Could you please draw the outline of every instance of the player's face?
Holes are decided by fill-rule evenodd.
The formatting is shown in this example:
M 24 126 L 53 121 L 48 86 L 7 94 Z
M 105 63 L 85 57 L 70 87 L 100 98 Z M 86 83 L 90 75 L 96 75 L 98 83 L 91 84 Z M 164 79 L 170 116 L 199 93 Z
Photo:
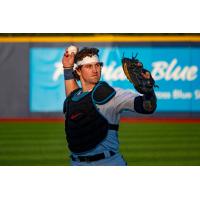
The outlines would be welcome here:
M 81 67 L 79 73 L 79 75 L 84 82 L 92 84 L 96 84 L 100 79 L 101 75 L 101 69 L 102 63 L 89 63 L 91 64 L 86 64 Z

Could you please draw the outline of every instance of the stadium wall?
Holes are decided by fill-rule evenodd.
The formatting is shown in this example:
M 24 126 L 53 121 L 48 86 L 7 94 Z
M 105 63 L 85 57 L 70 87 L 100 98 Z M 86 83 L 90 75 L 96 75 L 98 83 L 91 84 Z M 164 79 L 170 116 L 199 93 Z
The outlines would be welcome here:
M 193 54 L 188 50 L 189 55 L 188 60 L 192 60 L 195 54 L 198 58 L 199 54 L 195 51 L 200 49 L 200 36 L 149 36 L 124 36 L 98 35 L 96 36 L 77 36 L 55 37 L 0 37 L 0 118 L 15 118 L 19 117 L 23 118 L 32 117 L 62 117 L 62 106 L 60 102 L 54 109 L 55 102 L 53 101 L 49 104 L 49 98 L 43 98 L 41 94 L 47 95 L 47 93 L 42 92 L 42 89 L 39 94 L 37 86 L 42 79 L 33 75 L 39 70 L 44 69 L 38 64 L 41 64 L 41 60 L 34 59 L 43 56 L 42 58 L 46 59 L 42 66 L 47 67 L 51 65 L 50 62 L 52 57 L 56 59 L 61 58 L 64 48 L 72 43 L 82 47 L 85 46 L 97 46 L 101 48 L 105 51 L 106 47 L 112 49 L 122 47 L 117 51 L 121 54 L 124 47 L 131 50 L 135 48 L 139 49 L 144 48 L 148 49 L 154 47 L 158 48 L 162 47 L 171 51 L 170 48 L 175 48 L 179 49 L 184 48 L 195 50 Z M 187 101 L 189 105 L 188 110 L 184 110 L 185 103 L 182 105 L 183 109 L 178 110 L 162 109 L 151 116 L 174 117 L 200 117 L 200 111 L 194 109 L 199 108 L 200 102 L 199 100 L 195 101 L 195 106 L 192 106 L 191 101 Z M 51 89 L 47 91 L 52 97 L 56 97 L 55 100 L 61 102 L 64 97 L 64 92 L 59 92 L 63 94 L 59 94 L 53 89 L 57 87 L 59 91 L 63 91 L 64 84 L 56 85 L 57 83 L 53 85 L 51 83 Z M 133 116 L 142 117 L 131 113 L 125 113 L 124 116 Z M 123 86 L 124 87 L 130 86 L 126 82 Z M 63 79 L 62 77 L 58 80 L 63 83 Z M 115 82 L 117 86 L 122 83 Z M 51 72 L 44 71 L 45 75 L 46 74 Z M 192 84 L 189 89 L 195 87 Z M 200 84 L 198 78 L 198 82 L 194 85 Z M 48 81 L 48 77 L 43 79 Z M 41 95 L 41 99 L 36 100 Z M 46 87 L 44 84 L 42 88 Z

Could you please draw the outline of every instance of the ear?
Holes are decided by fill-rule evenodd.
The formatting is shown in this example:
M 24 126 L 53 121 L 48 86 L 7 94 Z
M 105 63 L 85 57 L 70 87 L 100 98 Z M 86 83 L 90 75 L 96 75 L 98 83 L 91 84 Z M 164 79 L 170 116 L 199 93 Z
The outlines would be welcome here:
M 77 67 L 76 72 L 80 77 L 81 74 L 81 70 L 82 69 L 78 68 Z

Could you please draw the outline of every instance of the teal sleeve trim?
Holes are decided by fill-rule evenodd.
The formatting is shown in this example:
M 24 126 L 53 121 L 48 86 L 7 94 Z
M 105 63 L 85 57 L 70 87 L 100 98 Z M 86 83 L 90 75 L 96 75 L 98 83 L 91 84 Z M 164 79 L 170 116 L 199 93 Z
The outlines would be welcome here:
M 106 103 L 115 96 L 116 92 L 115 90 L 111 93 L 105 98 L 99 101 L 94 98 L 94 94 L 95 92 L 100 86 L 105 84 L 106 85 L 108 86 L 106 87 L 110 87 L 106 82 L 100 81 L 95 87 L 92 92 L 92 100 L 95 104 L 102 105 Z

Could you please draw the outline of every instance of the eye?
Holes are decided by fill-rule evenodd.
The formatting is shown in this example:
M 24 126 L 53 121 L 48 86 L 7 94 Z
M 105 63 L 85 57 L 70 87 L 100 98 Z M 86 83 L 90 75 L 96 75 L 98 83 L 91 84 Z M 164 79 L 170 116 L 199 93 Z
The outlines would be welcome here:
M 88 64 L 89 65 L 85 65 L 85 66 L 87 69 L 91 69 L 92 67 L 92 65 Z
M 100 63 L 96 63 L 95 66 L 99 68 L 100 67 L 101 67 Z

